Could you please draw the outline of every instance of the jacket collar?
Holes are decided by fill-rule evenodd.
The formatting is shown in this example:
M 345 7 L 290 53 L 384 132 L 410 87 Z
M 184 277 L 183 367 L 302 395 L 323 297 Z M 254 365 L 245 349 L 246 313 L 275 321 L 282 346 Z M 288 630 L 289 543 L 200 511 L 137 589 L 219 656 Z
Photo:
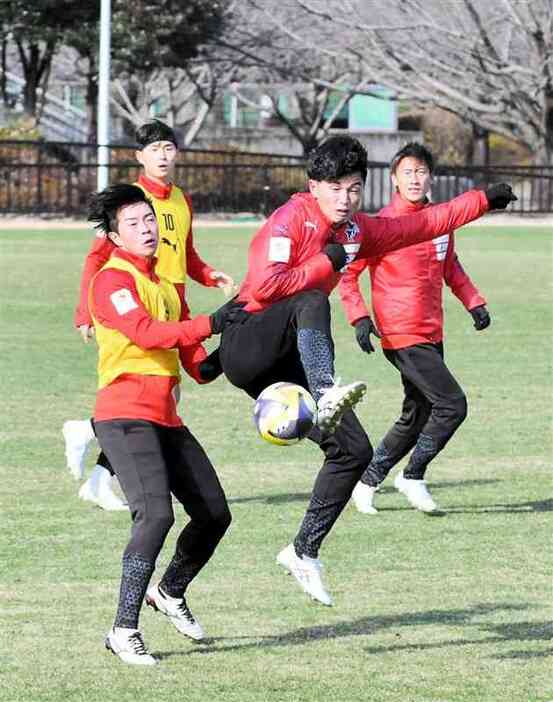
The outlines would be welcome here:
M 172 187 L 173 187 L 171 183 L 163 185 L 146 177 L 145 175 L 141 174 L 138 179 L 138 183 L 152 195 L 159 199 L 168 199 L 171 193 Z
M 154 272 L 158 259 L 154 256 L 147 258 L 134 255 L 117 247 L 111 256 L 114 256 L 120 258 L 130 263 L 141 273 L 145 275 L 152 280 L 157 281 L 157 277 Z
M 400 194 L 396 192 L 393 197 L 390 203 L 390 207 L 394 210 L 394 212 L 400 215 L 414 213 L 426 207 L 429 203 L 428 199 L 425 196 L 424 200 L 414 203 L 404 199 Z

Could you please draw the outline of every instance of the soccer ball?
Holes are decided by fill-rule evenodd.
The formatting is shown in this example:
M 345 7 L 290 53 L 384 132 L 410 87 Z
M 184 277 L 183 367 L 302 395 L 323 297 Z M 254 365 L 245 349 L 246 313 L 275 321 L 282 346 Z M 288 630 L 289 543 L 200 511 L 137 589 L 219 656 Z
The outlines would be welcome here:
M 305 438 L 316 422 L 317 416 L 317 406 L 311 394 L 302 387 L 296 384 L 285 382 L 277 382 L 264 389 L 257 399 L 254 410 L 254 422 L 261 437 L 267 441 L 277 445 L 286 446 L 294 444 Z

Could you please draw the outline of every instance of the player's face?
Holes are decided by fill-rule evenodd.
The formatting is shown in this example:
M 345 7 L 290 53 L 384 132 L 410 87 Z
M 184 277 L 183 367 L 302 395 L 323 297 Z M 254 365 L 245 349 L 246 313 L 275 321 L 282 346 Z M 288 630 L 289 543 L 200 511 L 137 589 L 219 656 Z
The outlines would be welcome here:
M 425 162 L 412 157 L 404 157 L 397 166 L 396 173 L 392 175 L 392 182 L 402 198 L 413 203 L 419 202 L 425 198 L 430 188 L 431 182 L 431 174 L 429 168 Z
M 361 205 L 364 183 L 360 174 L 353 174 L 341 178 L 335 181 L 324 181 L 309 180 L 309 190 L 317 201 L 324 215 L 334 224 L 340 224 L 350 219 L 354 213 L 358 211 Z
M 157 181 L 166 182 L 171 178 L 174 168 L 175 161 L 178 153 L 177 147 L 171 141 L 158 141 L 147 145 L 142 150 L 136 151 L 136 157 L 139 163 L 143 166 L 146 177 L 150 178 Z
M 150 257 L 154 255 L 158 244 L 158 224 L 152 208 L 145 202 L 122 206 L 117 213 L 117 223 L 118 232 L 111 232 L 110 237 L 115 244 L 123 250 L 134 255 L 142 257 Z

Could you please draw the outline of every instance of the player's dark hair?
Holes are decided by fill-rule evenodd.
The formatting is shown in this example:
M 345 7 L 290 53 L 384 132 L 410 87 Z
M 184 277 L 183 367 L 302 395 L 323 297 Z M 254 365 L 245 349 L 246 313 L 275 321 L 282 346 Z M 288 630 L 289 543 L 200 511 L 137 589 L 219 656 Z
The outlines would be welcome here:
M 95 228 L 101 231 L 107 235 L 110 232 L 117 232 L 117 213 L 120 208 L 124 206 L 144 202 L 148 204 L 154 213 L 153 207 L 151 202 L 142 190 L 138 186 L 127 184 L 119 184 L 110 186 L 99 192 L 93 193 L 89 198 L 87 210 L 87 220 L 91 222 L 95 223 Z
M 417 142 L 409 142 L 396 153 L 392 159 L 390 165 L 391 174 L 395 174 L 400 162 L 405 158 L 410 157 L 425 163 L 432 174 L 434 167 L 434 159 L 432 153 L 423 145 Z
M 358 140 L 350 136 L 333 136 L 324 141 L 308 154 L 307 171 L 308 178 L 318 181 L 334 181 L 346 176 L 359 173 L 365 182 L 367 172 L 367 151 Z
M 142 125 L 136 130 L 135 139 L 139 149 L 142 149 L 152 143 L 162 141 L 168 141 L 174 143 L 178 149 L 178 144 L 176 135 L 173 129 L 161 121 L 156 119 L 154 119 Z

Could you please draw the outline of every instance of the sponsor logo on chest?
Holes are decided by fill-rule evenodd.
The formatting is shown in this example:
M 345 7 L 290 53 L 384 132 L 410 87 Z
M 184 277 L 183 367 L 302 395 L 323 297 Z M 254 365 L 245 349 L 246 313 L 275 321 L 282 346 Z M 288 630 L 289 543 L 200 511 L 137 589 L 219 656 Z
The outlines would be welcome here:
M 447 252 L 449 240 L 449 233 L 444 235 L 440 236 L 433 239 L 432 243 L 434 246 L 437 261 L 441 261 L 445 259 Z

